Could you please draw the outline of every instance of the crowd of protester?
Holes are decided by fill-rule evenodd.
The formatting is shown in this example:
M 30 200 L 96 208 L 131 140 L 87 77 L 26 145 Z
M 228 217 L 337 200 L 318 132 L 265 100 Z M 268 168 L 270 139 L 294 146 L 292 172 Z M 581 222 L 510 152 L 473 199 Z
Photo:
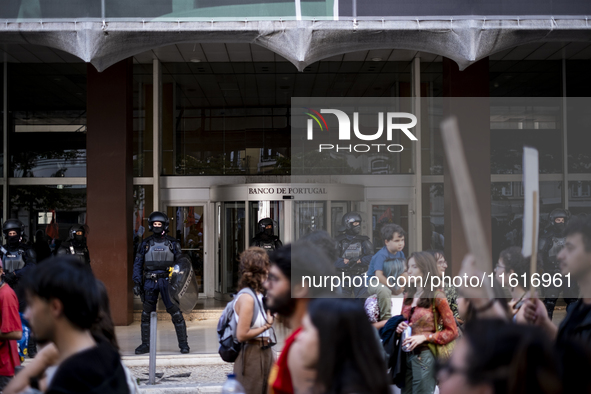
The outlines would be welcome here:
M 591 365 L 591 219 L 577 217 L 564 228 L 565 246 L 558 255 L 563 275 L 569 274 L 580 288 L 580 298 L 571 304 L 559 326 L 553 323 L 540 296 L 521 278 L 504 288 L 500 284 L 501 274 L 529 275 L 530 258 L 514 247 L 501 251 L 495 270 L 497 278 L 489 289 L 476 287 L 455 288 L 448 283 L 438 288 L 427 287 L 425 279 L 448 272 L 448 264 L 441 250 L 414 252 L 407 257 L 403 254 L 405 232 L 400 226 L 387 224 L 382 229 L 383 246 L 372 258 L 367 274 L 378 278 L 377 285 L 368 287 L 369 298 L 343 298 L 342 293 L 332 294 L 328 288 L 308 286 L 300 278 L 311 275 L 326 276 L 335 275 L 336 243 L 325 231 L 316 231 L 269 254 L 259 247 L 251 247 L 241 254 L 239 292 L 233 304 L 237 340 L 242 344 L 234 366 L 236 378 L 248 393 L 389 393 L 398 390 L 408 394 L 453 393 L 532 393 L 552 394 L 591 391 L 586 373 Z M 27 304 L 25 315 L 42 346 L 36 358 L 11 380 L 18 362 L 12 344 L 21 334 L 18 323 L 18 303 L 12 290 L 0 281 L 0 382 L 6 386 L 3 393 L 18 393 L 29 387 L 48 393 L 135 393 L 137 388 L 120 358 L 105 288 L 85 265 L 57 256 L 51 264 L 37 265 L 23 282 Z M 275 329 L 279 324 L 290 330 L 277 360 L 273 347 L 276 343 Z M 481 275 L 472 256 L 465 256 L 460 274 Z M 388 277 L 405 277 L 404 286 L 387 281 Z

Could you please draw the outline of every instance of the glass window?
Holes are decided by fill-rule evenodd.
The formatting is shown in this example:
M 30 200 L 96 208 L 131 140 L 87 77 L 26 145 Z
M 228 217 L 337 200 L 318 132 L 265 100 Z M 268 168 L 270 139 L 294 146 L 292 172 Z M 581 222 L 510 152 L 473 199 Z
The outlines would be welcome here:
M 294 231 L 295 241 L 304 236 L 316 230 L 326 230 L 326 203 L 321 201 L 294 201 Z
M 18 218 L 25 226 L 25 237 L 31 241 L 37 230 L 42 230 L 46 232 L 48 228 L 47 219 L 55 218 L 58 228 L 58 235 L 52 246 L 58 247 L 60 243 L 68 238 L 68 229 L 75 224 L 86 224 L 86 185 L 57 185 L 53 186 L 39 185 L 31 185 L 29 186 L 9 186 L 9 200 L 10 218 Z M 88 229 L 89 235 L 92 229 Z
M 591 215 L 591 181 L 569 181 L 569 211 L 574 215 Z
M 291 175 L 291 147 L 290 110 L 292 97 L 406 97 L 410 96 L 410 62 L 367 61 L 363 62 L 320 61 L 307 67 L 300 73 L 290 62 L 172 63 L 163 63 L 163 136 L 162 145 L 163 175 Z M 364 173 L 408 173 L 413 160 L 404 153 L 403 163 L 390 163 L 384 158 L 379 158 L 363 168 Z M 350 167 L 341 157 L 331 163 L 341 174 Z
M 153 85 L 152 64 L 134 64 L 133 69 L 133 85 L 134 89 L 133 96 L 133 173 L 134 177 L 151 177 L 153 173 L 153 157 L 152 153 L 153 145 Z
M 511 246 L 517 246 L 521 247 L 523 242 L 523 223 L 522 223 L 524 204 L 524 192 L 522 182 L 496 182 L 492 183 L 491 194 L 491 201 L 493 258 L 496 259 L 502 250 Z M 558 181 L 545 181 L 540 183 L 540 232 L 541 234 L 549 223 L 548 215 L 554 208 L 563 208 L 562 195 L 562 182 Z
M 491 127 L 490 135 L 491 145 L 491 174 L 522 174 L 522 155 L 524 146 L 531 146 L 537 148 L 539 152 L 539 173 L 562 173 L 562 100 L 558 98 L 491 98 L 491 107 L 490 111 Z
M 134 206 L 133 217 L 134 229 L 133 227 L 134 257 L 138 246 L 144 238 L 150 235 L 148 224 L 148 218 L 153 210 L 153 186 L 149 185 L 134 185 L 133 190 Z
M 249 214 L 250 226 L 249 230 L 250 232 L 249 236 L 250 238 L 249 243 L 260 231 L 258 223 L 261 219 L 268 218 L 272 219 L 274 223 L 274 235 L 278 236 L 283 242 L 284 226 L 284 205 L 283 201 L 259 201 L 257 202 L 250 202 L 250 210 Z
M 561 60 L 504 60 L 504 58 L 511 57 L 511 51 L 498 60 L 497 55 L 492 55 L 489 61 L 490 97 L 562 97 L 562 69 Z M 513 48 L 516 52 L 520 48 Z
M 588 108 L 591 108 L 591 98 L 573 98 L 569 97 L 566 104 L 567 106 L 566 120 L 568 159 L 568 171 L 571 173 L 591 173 L 591 152 L 589 149 L 589 128 L 591 124 L 591 113 Z
M 49 64 L 10 64 L 8 72 L 10 80 L 9 89 L 10 129 L 9 133 L 10 161 L 10 177 L 86 177 L 86 64 L 73 63 Z
M 424 183 L 422 186 L 422 241 L 423 249 L 440 250 L 444 250 L 445 243 L 444 240 L 444 183 L 431 183 L 433 184 Z

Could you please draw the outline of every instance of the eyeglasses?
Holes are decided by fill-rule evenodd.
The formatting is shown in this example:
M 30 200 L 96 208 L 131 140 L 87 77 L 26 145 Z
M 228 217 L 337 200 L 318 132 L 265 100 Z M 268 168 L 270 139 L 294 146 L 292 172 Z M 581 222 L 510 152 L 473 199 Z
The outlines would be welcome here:
M 505 269 L 506 267 L 502 265 L 498 264 L 495 266 L 495 270 Z
M 442 381 L 446 380 L 450 377 L 455 374 L 466 374 L 468 370 L 454 366 L 449 362 L 436 362 L 435 367 L 435 373 L 441 382 Z

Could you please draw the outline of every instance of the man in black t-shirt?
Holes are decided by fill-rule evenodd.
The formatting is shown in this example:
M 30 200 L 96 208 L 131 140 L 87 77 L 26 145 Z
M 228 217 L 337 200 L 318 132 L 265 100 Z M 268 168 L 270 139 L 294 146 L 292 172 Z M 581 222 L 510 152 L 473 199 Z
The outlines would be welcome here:
M 558 256 L 563 281 L 567 281 L 567 286 L 578 284 L 580 291 L 580 298 L 568 306 L 566 316 L 557 328 L 549 318 L 545 306 L 539 299 L 527 301 L 524 305 L 524 316 L 526 320 L 542 327 L 550 336 L 556 340 L 556 348 L 563 373 L 564 392 L 589 392 L 585 389 L 591 389 L 589 379 L 585 378 L 591 368 L 591 218 L 576 218 L 570 221 L 564 231 L 565 244 Z M 584 383 L 586 388 L 581 387 Z
M 44 264 L 39 265 L 31 270 L 25 283 L 28 306 L 25 315 L 34 330 L 39 341 L 50 341 L 54 343 L 63 359 L 53 377 L 46 392 L 51 394 L 64 393 L 98 393 L 129 394 L 129 389 L 126 382 L 126 376 L 118 353 L 108 342 L 97 342 L 90 332 L 91 327 L 98 317 L 100 295 L 96 280 L 91 272 L 86 266 L 70 257 L 56 257 Z

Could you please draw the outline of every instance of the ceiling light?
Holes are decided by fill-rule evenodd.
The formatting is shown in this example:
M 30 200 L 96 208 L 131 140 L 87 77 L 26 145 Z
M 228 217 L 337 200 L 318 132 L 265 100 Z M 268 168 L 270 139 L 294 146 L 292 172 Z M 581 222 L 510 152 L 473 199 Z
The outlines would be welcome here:
M 375 57 L 370 59 L 373 61 L 376 62 L 382 61 L 383 59 L 379 57 Z
M 190 61 L 194 63 L 200 63 L 201 61 L 201 59 L 195 58 L 191 58 Z

